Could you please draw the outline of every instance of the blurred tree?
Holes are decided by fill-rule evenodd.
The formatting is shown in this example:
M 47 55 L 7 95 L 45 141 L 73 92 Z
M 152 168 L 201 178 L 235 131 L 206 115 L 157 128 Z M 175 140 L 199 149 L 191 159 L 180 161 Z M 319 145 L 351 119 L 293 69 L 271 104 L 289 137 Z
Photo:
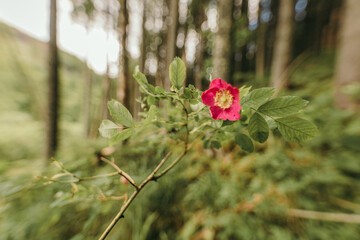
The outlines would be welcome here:
M 230 72 L 231 50 L 231 36 L 232 16 L 233 0 L 217 0 L 218 22 L 218 28 L 215 34 L 215 40 L 213 54 L 213 78 L 220 78 L 229 81 L 230 79 Z
M 358 109 L 360 101 L 358 96 L 360 91 L 360 70 L 359 66 L 360 60 L 360 5 L 358 0 L 346 0 L 344 6 L 344 12 L 340 37 L 339 52 L 337 69 L 337 73 L 335 79 L 336 90 L 335 101 L 337 106 L 346 109 Z
M 127 33 L 128 21 L 127 0 L 119 0 L 120 7 L 119 10 L 118 23 L 117 28 L 120 48 L 119 53 L 119 66 L 117 92 L 117 99 L 122 103 L 129 109 L 131 110 L 131 105 L 129 96 L 130 92 L 129 86 L 129 82 L 128 63 L 129 62 L 128 55 L 126 45 Z
M 75 21 L 82 23 L 85 27 L 87 33 L 88 33 L 91 25 L 95 19 L 96 13 L 96 9 L 93 0 L 72 0 L 73 7 L 72 18 Z M 83 110 L 84 132 L 85 137 L 89 137 L 90 129 L 91 113 L 92 79 L 91 72 L 88 66 L 87 58 L 85 56 L 84 65 L 85 72 L 84 77 L 84 87 Z
M 279 92 L 282 88 L 286 87 L 287 83 L 288 76 L 286 69 L 291 59 L 291 52 L 293 28 L 293 16 L 294 6 L 292 0 L 280 0 L 279 5 L 279 11 L 277 23 L 276 34 L 276 38 L 274 43 L 274 47 L 272 63 L 271 76 L 271 86 L 276 88 L 276 91 Z
M 59 99 L 59 71 L 58 73 L 59 64 L 57 42 L 57 0 L 50 0 L 50 34 L 48 59 L 49 63 L 48 74 L 48 108 L 46 142 L 46 156 L 45 154 L 47 160 L 55 155 L 58 144 L 58 121 Z
M 266 43 L 265 39 L 266 39 L 267 26 L 267 22 L 263 22 L 261 18 L 261 13 L 262 9 L 261 4 L 261 0 L 259 3 L 259 16 L 258 23 L 259 25 L 257 33 L 256 54 L 256 62 L 255 66 L 256 68 L 255 72 L 257 78 L 263 78 L 265 73 L 265 61 Z
M 166 72 L 168 68 L 169 69 L 170 64 L 175 56 L 176 48 L 177 29 L 178 25 L 178 20 L 179 12 L 178 8 L 179 0 L 168 0 L 167 5 L 169 10 L 169 14 L 166 21 L 167 25 L 166 46 Z M 168 91 L 170 89 L 170 85 L 169 74 L 164 74 L 165 78 L 164 79 L 164 89 Z

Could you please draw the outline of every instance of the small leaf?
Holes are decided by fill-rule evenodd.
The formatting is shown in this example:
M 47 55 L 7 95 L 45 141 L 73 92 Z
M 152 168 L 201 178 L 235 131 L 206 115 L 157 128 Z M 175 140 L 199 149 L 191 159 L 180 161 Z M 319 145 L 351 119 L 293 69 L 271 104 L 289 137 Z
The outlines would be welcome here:
M 270 99 L 270 98 L 275 92 L 275 88 L 260 88 L 252 91 L 241 100 L 241 103 L 242 107 L 251 107 L 256 109 Z
M 99 128 L 99 131 L 102 137 L 106 138 L 110 138 L 117 134 L 119 131 L 120 127 L 111 121 L 109 120 L 103 120 Z
M 312 123 L 306 120 L 296 117 L 284 117 L 286 118 L 275 119 L 278 128 L 283 137 L 287 140 L 292 141 L 298 142 L 298 143 L 306 141 L 316 136 L 318 132 L 317 127 Z
M 273 99 L 267 102 L 259 107 L 258 111 L 266 115 L 276 117 L 283 117 L 288 116 L 294 114 L 298 112 L 305 107 L 308 103 L 308 101 L 296 96 L 283 96 L 285 97 L 281 97 Z
M 108 107 L 110 114 L 115 121 L 116 122 L 122 125 L 124 125 L 128 127 L 132 127 L 134 124 L 132 116 L 128 109 L 119 102 L 115 100 L 112 100 L 108 102 Z
M 256 113 L 254 113 L 250 119 L 249 122 L 248 127 L 248 131 L 252 139 L 261 143 L 263 143 L 267 140 L 269 133 L 269 128 L 265 120 L 260 114 Z
M 127 129 L 126 129 L 118 133 L 112 137 L 111 137 L 109 141 L 109 145 L 114 145 L 118 143 L 127 139 L 132 136 L 135 131 L 134 128 L 129 128 Z
M 169 72 L 169 76 L 173 87 L 179 90 L 183 86 L 183 82 L 185 81 L 186 74 L 186 70 L 184 62 L 179 57 L 175 57 L 171 64 L 170 63 Z
M 180 97 L 184 99 L 188 99 L 192 98 L 192 93 L 190 89 L 189 88 L 185 88 L 182 95 Z
M 147 114 L 146 121 L 149 122 L 150 122 L 155 119 L 157 114 L 158 114 L 158 110 L 156 106 L 155 105 L 151 105 L 153 106 L 150 106 L 150 108 Z
M 152 95 L 156 94 L 156 92 L 155 87 L 148 83 L 148 81 L 145 75 L 142 73 L 138 71 L 135 71 L 135 74 L 134 72 L 133 76 L 140 86 L 144 92 L 150 95 Z M 162 91 L 160 90 L 158 89 L 158 91 Z
M 236 144 L 238 144 L 241 148 L 243 150 L 247 152 L 252 153 L 254 151 L 254 147 L 253 143 L 249 137 L 247 135 L 243 134 L 240 133 L 235 136 L 235 140 Z
M 253 86 L 246 87 L 246 85 L 242 86 L 240 89 L 239 87 L 239 93 L 241 101 L 250 91 L 252 87 Z
M 159 101 L 159 99 L 150 95 L 149 95 L 145 98 L 147 98 L 147 104 L 150 105 L 156 105 Z
M 211 146 L 212 146 L 216 149 L 220 149 L 221 147 L 221 143 L 218 141 L 211 141 Z
M 205 149 L 209 149 L 211 144 L 210 140 L 205 140 L 203 143 L 203 148 Z

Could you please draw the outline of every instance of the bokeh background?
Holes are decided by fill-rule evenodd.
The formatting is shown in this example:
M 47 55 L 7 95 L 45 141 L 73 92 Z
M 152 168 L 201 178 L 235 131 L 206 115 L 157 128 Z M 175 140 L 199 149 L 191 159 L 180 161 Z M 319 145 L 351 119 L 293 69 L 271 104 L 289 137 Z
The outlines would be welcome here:
M 107 142 L 99 136 L 98 130 L 101 120 L 108 117 L 106 102 L 112 98 L 121 101 L 131 112 L 135 119 L 140 119 L 143 111 L 140 105 L 147 106 L 132 75 L 137 65 L 146 75 L 151 83 L 169 89 L 168 66 L 175 56 L 181 57 L 187 65 L 186 84 L 194 84 L 198 89 L 206 90 L 212 78 L 221 78 L 235 86 L 276 87 L 279 95 L 297 95 L 311 102 L 302 114 L 317 125 L 320 134 L 302 145 L 284 141 L 275 132 L 265 144 L 256 144 L 255 153 L 244 153 L 232 140 L 227 141 L 221 149 L 205 146 L 199 141 L 183 161 L 157 183 L 152 183 L 139 196 L 110 234 L 108 239 L 192 239 L 272 239 L 277 240 L 300 239 L 333 239 L 358 240 L 360 235 L 360 139 L 360 4 L 359 0 L 92 0 L 22 0 L 11 1 L 0 0 L 0 240 L 41 239 L 97 239 L 121 207 L 123 196 L 131 193 L 131 187 L 125 184 L 117 176 L 74 184 L 69 178 L 63 183 L 51 183 L 46 178 L 61 172 L 52 162 L 51 157 L 62 163 L 65 168 L 79 176 L 89 176 L 107 173 L 112 169 L 98 160 L 103 156 L 112 158 L 137 181 L 141 181 L 158 162 L 164 154 L 177 146 L 171 139 L 177 133 L 172 129 L 162 133 L 154 126 L 125 143 L 109 148 Z M 171 117 L 176 111 L 163 109 Z

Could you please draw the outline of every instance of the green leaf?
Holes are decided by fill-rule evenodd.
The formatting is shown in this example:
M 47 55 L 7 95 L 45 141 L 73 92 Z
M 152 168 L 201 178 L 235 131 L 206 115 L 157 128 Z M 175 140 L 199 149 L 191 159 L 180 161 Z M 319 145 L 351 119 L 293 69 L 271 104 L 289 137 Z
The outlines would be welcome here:
M 317 127 L 312 123 L 306 120 L 296 117 L 284 117 L 286 118 L 275 119 L 278 128 L 283 137 L 287 140 L 292 141 L 298 142 L 298 143 L 306 141 L 316 136 L 318 132 Z
M 239 93 L 241 101 L 246 95 L 248 95 L 252 87 L 253 86 L 246 87 L 246 85 L 242 86 L 240 89 L 239 87 Z
M 268 101 L 271 96 L 275 93 L 275 88 L 260 88 L 252 91 L 241 100 L 241 103 L 242 107 L 251 107 L 256 109 L 261 105 Z
M 102 137 L 106 138 L 110 138 L 117 134 L 119 131 L 120 127 L 111 121 L 109 120 L 103 120 L 99 128 L 99 131 Z
M 265 120 L 260 114 L 256 113 L 254 113 L 250 119 L 249 122 L 248 127 L 248 131 L 252 139 L 261 143 L 263 143 L 267 140 L 269 133 L 269 128 Z
M 243 134 L 237 134 L 235 137 L 235 141 L 241 148 L 243 150 L 247 152 L 252 153 L 254 151 L 254 147 L 253 143 L 249 137 L 247 135 Z
M 216 149 L 220 149 L 221 147 L 221 143 L 218 141 L 211 141 L 211 146 L 212 146 Z
M 158 109 L 155 105 L 151 105 L 153 106 L 150 106 L 150 108 L 147 114 L 146 121 L 149 122 L 150 122 L 155 119 L 157 114 L 158 114 Z
M 144 92 L 150 95 L 152 95 L 156 94 L 156 92 L 155 87 L 148 83 L 148 81 L 145 75 L 142 73 L 138 71 L 135 71 L 135 74 L 134 72 L 133 76 L 140 86 Z M 158 89 L 158 91 L 162 91 L 160 90 Z
M 192 92 L 189 88 L 185 88 L 182 95 L 180 97 L 184 99 L 191 99 L 192 97 Z
M 109 141 L 109 145 L 114 145 L 118 143 L 127 139 L 132 136 L 135 131 L 134 128 L 129 128 L 127 129 L 126 129 L 118 133 L 112 137 L 111 137 Z
M 175 57 L 171 64 L 170 65 L 169 70 L 169 74 L 170 80 L 174 88 L 178 89 L 179 90 L 183 86 L 183 82 L 185 81 L 186 74 L 186 70 L 184 62 L 179 57 Z
M 122 125 L 124 125 L 128 127 L 132 127 L 134 124 L 132 116 L 128 109 L 119 102 L 115 100 L 112 100 L 108 102 L 108 107 L 110 114 L 115 121 L 116 122 Z
M 283 117 L 295 114 L 305 107 L 308 103 L 308 101 L 296 96 L 283 96 L 285 97 L 281 97 L 273 99 L 267 102 L 259 107 L 258 111 L 266 115 L 276 117 Z

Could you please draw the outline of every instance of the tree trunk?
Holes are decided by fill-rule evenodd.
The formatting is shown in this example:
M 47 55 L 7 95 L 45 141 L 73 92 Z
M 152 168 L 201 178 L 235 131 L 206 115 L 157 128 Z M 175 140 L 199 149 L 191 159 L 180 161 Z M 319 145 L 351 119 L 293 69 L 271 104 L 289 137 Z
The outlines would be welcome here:
M 232 14 L 233 0 L 217 0 L 218 18 L 218 29 L 215 35 L 215 44 L 213 52 L 213 78 L 220 78 L 226 81 L 230 81 L 230 72 L 231 50 L 231 34 L 232 18 Z
M 335 100 L 337 106 L 344 109 L 354 109 L 359 108 L 360 99 L 356 95 L 357 99 L 353 98 L 349 95 L 344 93 L 344 90 L 352 88 L 353 89 L 360 88 L 360 70 L 359 66 L 360 60 L 360 5 L 358 0 L 345 0 L 342 27 L 340 34 L 339 52 L 336 77 L 335 78 L 335 87 L 336 91 Z
M 279 14 L 276 31 L 275 41 L 272 64 L 271 82 L 271 86 L 276 88 L 277 93 L 278 92 L 287 85 L 288 77 L 286 73 L 286 69 L 291 59 L 292 34 L 293 34 L 293 0 L 280 0 L 279 7 Z
M 255 67 L 256 78 L 261 79 L 265 78 L 264 77 L 265 71 L 265 60 L 266 44 L 265 37 L 266 39 L 267 26 L 268 24 L 264 22 L 265 23 L 262 23 L 261 18 L 261 13 L 263 9 L 261 8 L 261 4 L 259 1 L 259 7 L 258 16 L 259 14 L 258 22 L 259 26 L 257 32 L 256 52 Z
M 178 21 L 178 1 L 180 0 L 168 0 L 169 14 L 167 21 L 168 31 L 167 29 L 166 44 L 166 66 L 164 70 L 166 74 L 164 74 L 164 89 L 167 91 L 171 90 L 170 89 L 170 81 L 168 71 L 170 65 L 172 61 L 175 56 L 176 48 L 177 29 Z
M 89 137 L 90 125 L 91 113 L 90 108 L 91 110 L 91 103 L 92 79 L 91 72 L 90 70 L 87 63 L 87 60 L 85 60 L 84 65 L 84 88 L 83 111 L 84 131 L 84 135 L 87 139 Z
M 59 75 L 58 71 L 59 63 L 58 57 L 57 38 L 57 18 L 56 14 L 57 10 L 56 6 L 57 2 L 56 0 L 51 0 L 50 5 L 50 29 L 49 52 L 49 58 L 48 87 L 49 85 L 48 94 L 48 110 L 47 123 L 46 146 L 46 159 L 49 159 L 55 155 L 58 144 L 58 120 L 59 98 Z
M 118 32 L 120 48 L 119 55 L 119 70 L 118 75 L 117 94 L 117 98 L 126 108 L 130 109 L 129 97 L 129 93 L 128 68 L 128 59 L 126 47 L 126 30 L 128 23 L 127 0 L 119 0 L 120 6 L 118 22 Z

